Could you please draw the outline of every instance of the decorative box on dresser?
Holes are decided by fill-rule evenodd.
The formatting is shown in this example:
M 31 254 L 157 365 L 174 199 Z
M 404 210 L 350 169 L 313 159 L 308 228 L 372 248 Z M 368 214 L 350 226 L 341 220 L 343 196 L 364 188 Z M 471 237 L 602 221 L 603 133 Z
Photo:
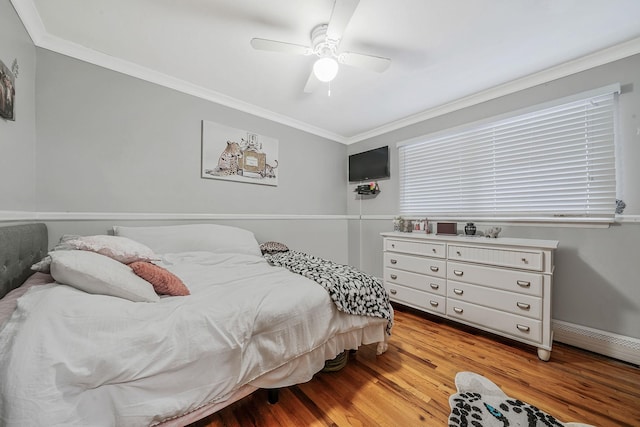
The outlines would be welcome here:
M 559 241 L 512 238 L 495 238 L 437 235 L 421 233 L 386 232 L 382 234 L 384 243 L 384 283 L 393 301 L 537 347 L 539 359 L 548 361 L 551 353 L 553 334 L 551 327 L 551 293 L 554 264 L 554 253 Z

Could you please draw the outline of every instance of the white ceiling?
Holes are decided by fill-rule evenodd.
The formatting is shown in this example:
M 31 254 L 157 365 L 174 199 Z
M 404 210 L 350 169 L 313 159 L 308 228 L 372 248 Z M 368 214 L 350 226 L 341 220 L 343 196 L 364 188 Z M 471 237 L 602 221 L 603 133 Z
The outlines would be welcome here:
M 308 45 L 311 28 L 330 19 L 334 0 L 11 0 L 36 45 L 152 81 L 345 143 L 352 143 L 449 110 L 481 101 L 640 52 L 640 0 L 361 0 L 345 32 L 339 49 L 391 58 L 391 66 L 383 74 L 342 66 L 328 97 L 326 84 L 312 94 L 302 93 L 314 58 L 254 50 L 248 42 L 255 37 Z

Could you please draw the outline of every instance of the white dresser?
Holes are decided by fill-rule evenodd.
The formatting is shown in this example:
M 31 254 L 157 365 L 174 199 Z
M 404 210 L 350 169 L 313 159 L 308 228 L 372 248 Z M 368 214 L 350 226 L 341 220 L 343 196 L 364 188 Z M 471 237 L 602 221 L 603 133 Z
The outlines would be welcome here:
M 392 300 L 408 306 L 535 346 L 538 350 L 538 357 L 545 361 L 549 360 L 552 346 L 551 311 L 551 292 L 554 263 L 554 251 L 558 246 L 558 241 L 510 238 L 495 238 L 435 235 L 416 232 L 412 233 L 388 232 L 382 234 L 384 242 L 384 282 Z

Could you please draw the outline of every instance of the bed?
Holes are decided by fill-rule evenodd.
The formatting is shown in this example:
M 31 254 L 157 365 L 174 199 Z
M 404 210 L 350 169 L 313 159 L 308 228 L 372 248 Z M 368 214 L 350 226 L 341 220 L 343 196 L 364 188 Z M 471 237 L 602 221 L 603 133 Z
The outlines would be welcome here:
M 209 415 L 261 388 L 273 390 L 310 380 L 330 360 L 346 350 L 374 343 L 379 354 L 385 352 L 393 313 L 384 288 L 374 290 L 380 302 L 372 305 L 373 295 L 366 280 L 346 266 L 335 265 L 340 284 L 328 279 L 327 262 L 292 251 L 277 251 L 263 254 L 251 231 L 211 224 L 158 227 L 114 227 L 113 236 L 75 236 L 48 251 L 47 230 L 43 223 L 0 227 L 0 425 L 6 426 L 57 425 L 73 426 L 100 425 L 134 426 L 157 425 L 185 425 Z M 148 292 L 149 281 L 133 267 L 138 264 L 152 265 L 182 283 L 189 294 L 157 295 L 155 282 Z M 50 271 L 32 273 L 31 266 L 47 260 Z M 126 250 L 111 246 L 115 238 L 126 242 Z M 101 244 L 110 237 L 107 254 L 92 237 Z M 301 269 L 300 256 L 310 262 Z

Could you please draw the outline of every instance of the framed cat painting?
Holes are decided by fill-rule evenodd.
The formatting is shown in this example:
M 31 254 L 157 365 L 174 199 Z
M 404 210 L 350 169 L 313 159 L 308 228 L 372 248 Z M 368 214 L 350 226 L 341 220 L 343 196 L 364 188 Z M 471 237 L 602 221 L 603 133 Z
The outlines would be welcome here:
M 266 185 L 277 186 L 279 173 L 278 150 L 278 139 L 258 134 L 250 131 L 238 129 L 214 122 L 202 120 L 202 151 L 201 174 L 202 178 L 216 179 Z

